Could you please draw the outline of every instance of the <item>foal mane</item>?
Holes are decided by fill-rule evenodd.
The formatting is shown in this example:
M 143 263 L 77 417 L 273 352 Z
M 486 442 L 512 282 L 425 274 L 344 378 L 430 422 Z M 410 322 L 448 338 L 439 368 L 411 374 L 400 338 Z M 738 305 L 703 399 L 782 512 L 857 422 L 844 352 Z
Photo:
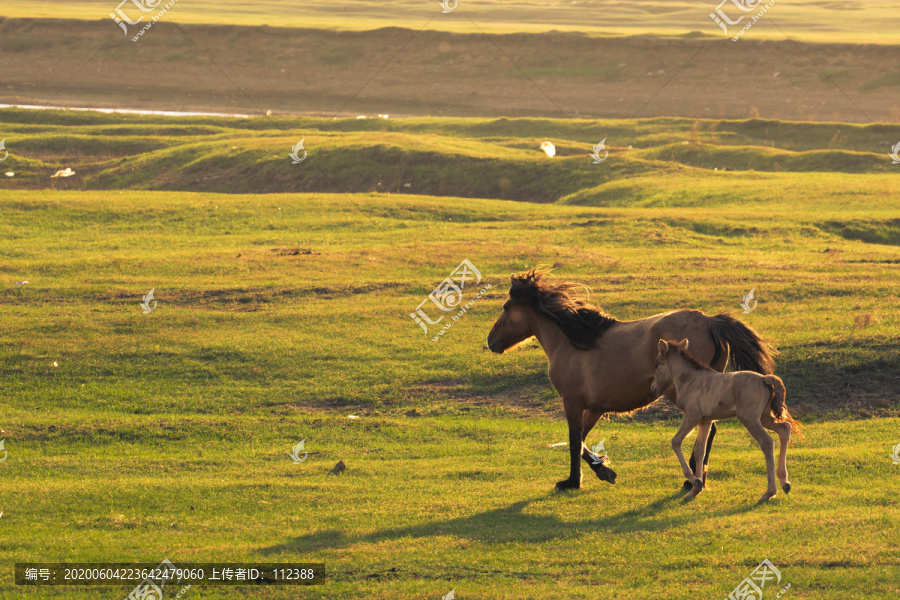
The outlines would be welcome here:
M 592 347 L 596 340 L 612 325 L 618 321 L 598 307 L 588 302 L 587 297 L 591 290 L 586 285 L 568 281 L 550 281 L 543 277 L 550 272 L 537 267 L 512 277 L 512 285 L 509 293 L 512 300 L 527 304 L 557 325 L 573 347 L 582 350 L 586 350 Z

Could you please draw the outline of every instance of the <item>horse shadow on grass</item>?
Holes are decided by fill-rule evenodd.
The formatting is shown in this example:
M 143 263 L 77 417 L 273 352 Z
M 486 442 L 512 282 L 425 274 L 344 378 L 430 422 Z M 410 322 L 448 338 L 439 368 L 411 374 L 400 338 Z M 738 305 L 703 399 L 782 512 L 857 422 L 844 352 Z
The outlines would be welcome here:
M 302 535 L 284 543 L 261 548 L 257 551 L 264 555 L 284 553 L 306 553 L 348 547 L 358 543 L 376 543 L 400 539 L 450 536 L 492 543 L 526 542 L 531 543 L 559 542 L 579 538 L 586 534 L 599 532 L 615 534 L 625 534 L 637 531 L 661 531 L 676 527 L 683 528 L 699 521 L 748 512 L 758 508 L 757 504 L 745 504 L 713 512 L 701 510 L 672 512 L 675 508 L 684 506 L 684 494 L 677 492 L 642 507 L 606 515 L 590 516 L 578 521 L 565 521 L 552 514 L 528 514 L 523 511 L 528 507 L 555 501 L 564 501 L 569 492 L 519 501 L 505 507 L 486 511 L 467 516 L 403 527 L 390 528 L 359 536 L 348 536 L 340 529 L 328 529 Z M 595 510 L 601 514 L 608 505 L 598 504 Z

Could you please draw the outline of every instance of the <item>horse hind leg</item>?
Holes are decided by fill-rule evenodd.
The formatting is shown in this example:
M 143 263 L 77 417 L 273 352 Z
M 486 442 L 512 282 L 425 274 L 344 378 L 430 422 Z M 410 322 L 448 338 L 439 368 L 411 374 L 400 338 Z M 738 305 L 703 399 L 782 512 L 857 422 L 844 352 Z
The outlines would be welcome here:
M 763 426 L 758 418 L 752 420 L 742 418 L 741 421 L 760 446 L 765 457 L 767 469 L 768 485 L 766 492 L 760 497 L 759 502 L 763 502 L 773 497 L 777 494 L 774 453 L 774 442 Z
M 784 422 L 776 422 L 771 412 L 766 411 L 761 420 L 762 425 L 766 428 L 776 433 L 779 438 L 779 457 L 777 471 L 777 476 L 782 489 L 785 493 L 789 493 L 791 488 L 791 484 L 788 480 L 788 474 L 786 462 L 786 456 L 791 434 L 791 427 L 790 423 Z

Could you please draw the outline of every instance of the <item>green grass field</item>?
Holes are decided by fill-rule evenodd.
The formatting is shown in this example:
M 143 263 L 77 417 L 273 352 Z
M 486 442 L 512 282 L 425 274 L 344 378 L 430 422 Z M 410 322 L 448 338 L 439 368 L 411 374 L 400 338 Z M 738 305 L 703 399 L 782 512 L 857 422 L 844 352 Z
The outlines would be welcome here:
M 888 456 L 900 439 L 898 319 L 900 222 L 899 176 L 877 141 L 900 132 L 897 126 L 663 119 L 622 122 L 566 122 L 526 119 L 276 120 L 168 119 L 51 112 L 1 111 L 8 152 L 0 196 L 0 366 L 7 459 L 0 464 L 0 598 L 123 598 L 131 588 L 16 588 L 11 565 L 18 561 L 324 561 L 329 582 L 315 589 L 194 587 L 181 598 L 440 598 L 455 587 L 457 599 L 725 597 L 766 557 L 781 570 L 787 598 L 895 598 L 900 590 L 896 484 L 900 471 Z M 619 480 L 613 487 L 586 472 L 582 491 L 554 495 L 552 485 L 566 474 L 565 426 L 540 347 L 530 342 L 501 357 L 487 352 L 485 338 L 506 295 L 509 274 L 541 263 L 556 266 L 556 276 L 590 284 L 594 301 L 620 320 L 639 318 L 677 307 L 734 313 L 777 344 L 791 411 L 806 423 L 806 436 L 787 455 L 794 491 L 756 507 L 765 483 L 763 455 L 737 423 L 723 423 L 710 466 L 710 490 L 688 505 L 676 493 L 683 479 L 668 443 L 678 423 L 665 407 L 602 421 L 587 442 L 605 441 Z M 491 290 L 436 343 L 408 315 L 466 257 L 478 267 Z M 611 157 L 594 166 L 586 152 L 606 135 Z M 292 166 L 286 152 L 305 134 L 308 160 Z M 294 466 L 287 453 L 303 438 L 314 455 Z M 760 304 L 743 316 L 738 302 L 753 287 Z M 554 140 L 560 155 L 551 160 L 536 149 L 542 139 Z M 138 305 L 152 287 L 159 306 L 145 315 Z M 49 174 L 68 165 L 76 177 L 50 180 Z M 341 459 L 348 467 L 342 475 L 326 474 Z

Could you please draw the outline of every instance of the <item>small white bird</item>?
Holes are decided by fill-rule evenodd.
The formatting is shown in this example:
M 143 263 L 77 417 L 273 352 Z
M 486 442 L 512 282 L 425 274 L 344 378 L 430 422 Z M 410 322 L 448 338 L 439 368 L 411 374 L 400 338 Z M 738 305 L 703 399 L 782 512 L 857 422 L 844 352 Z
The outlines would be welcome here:
M 894 147 L 893 145 L 892 151 L 890 155 L 892 159 L 892 164 L 900 164 L 900 141 Z
M 26 285 L 30 282 L 26 280 L 27 281 L 21 281 L 16 283 L 15 285 L 19 286 Z
M 549 141 L 545 141 L 540 144 L 541 151 L 543 150 L 547 156 L 551 158 L 555 156 L 556 152 L 555 146 Z
M 13 172 L 5 172 L 5 176 L 10 177 L 12 177 L 16 174 Z
M 894 465 L 900 465 L 900 443 L 898 443 L 893 449 L 893 453 L 891 456 Z
M 455 600 L 455 587 L 454 589 L 450 591 L 447 595 L 443 596 L 442 595 L 442 600 Z
M 67 167 L 66 169 L 62 170 L 58 170 L 55 174 L 50 177 L 52 178 L 65 177 L 69 177 L 74 175 L 75 173 L 72 169 Z

